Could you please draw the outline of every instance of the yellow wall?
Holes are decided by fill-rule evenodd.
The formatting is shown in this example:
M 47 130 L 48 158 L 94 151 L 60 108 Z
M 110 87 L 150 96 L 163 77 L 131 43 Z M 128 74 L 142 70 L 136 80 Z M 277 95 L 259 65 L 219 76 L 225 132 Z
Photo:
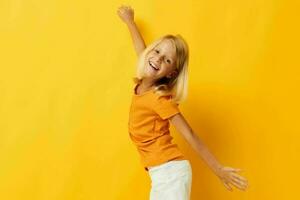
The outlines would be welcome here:
M 150 178 L 140 163 L 138 154 L 127 132 L 128 114 L 133 84 L 131 80 L 135 72 L 136 57 L 128 31 L 116 14 L 117 7 L 122 3 L 129 3 L 135 10 L 137 23 L 141 28 L 147 44 L 166 33 L 180 33 L 190 45 L 190 64 L 189 95 L 187 101 L 180 105 L 182 112 L 198 135 L 207 145 L 223 165 L 244 169 L 241 174 L 249 180 L 249 190 L 229 192 L 172 126 L 171 132 L 175 141 L 191 161 L 193 173 L 192 200 L 240 199 L 263 200 L 299 199 L 299 111 L 299 44 L 299 3 L 285 0 L 247 1 L 228 0 L 198 1 L 189 0 L 181 1 L 106 1 L 2 0 L 0 6 L 0 199 L 6 200 L 136 200 L 148 199 L 150 188 Z

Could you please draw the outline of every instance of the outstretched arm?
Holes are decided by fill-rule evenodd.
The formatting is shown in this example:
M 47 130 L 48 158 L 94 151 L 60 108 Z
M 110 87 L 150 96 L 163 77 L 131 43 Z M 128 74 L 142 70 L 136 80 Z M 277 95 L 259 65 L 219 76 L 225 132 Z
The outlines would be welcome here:
M 139 57 L 140 54 L 146 47 L 145 43 L 141 34 L 134 20 L 134 10 L 129 6 L 120 6 L 117 12 L 119 16 L 127 26 L 131 35 L 132 40 L 136 51 L 136 53 Z
M 221 180 L 225 186 L 228 190 L 232 191 L 232 189 L 229 185 L 229 183 L 233 184 L 233 185 L 242 190 L 245 190 L 247 186 L 247 180 L 243 177 L 235 173 L 235 172 L 240 171 L 239 169 L 235 169 L 230 167 L 223 167 L 216 159 L 201 140 L 198 137 L 193 131 L 192 129 L 181 113 L 178 113 L 170 118 L 171 123 L 175 126 L 176 130 L 181 133 L 184 138 L 193 148 L 201 157 L 208 165 L 212 170 Z

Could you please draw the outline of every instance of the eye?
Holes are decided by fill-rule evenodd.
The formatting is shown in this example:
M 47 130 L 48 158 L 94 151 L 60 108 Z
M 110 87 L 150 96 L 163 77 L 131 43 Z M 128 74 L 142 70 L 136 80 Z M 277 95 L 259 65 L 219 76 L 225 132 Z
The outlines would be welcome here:
M 168 59 L 167 60 L 167 61 L 170 65 L 171 61 Z
M 159 53 L 159 50 L 155 50 L 156 53 Z

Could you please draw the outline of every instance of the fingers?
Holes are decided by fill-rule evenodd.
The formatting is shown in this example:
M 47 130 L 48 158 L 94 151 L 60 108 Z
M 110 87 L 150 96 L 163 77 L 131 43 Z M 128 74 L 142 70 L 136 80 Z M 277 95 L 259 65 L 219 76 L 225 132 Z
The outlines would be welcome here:
M 222 182 L 226 188 L 230 191 L 234 191 L 233 190 L 230 186 L 228 182 L 222 181 Z
M 240 189 L 244 190 L 246 189 L 248 184 L 246 179 L 243 177 L 239 175 L 234 173 L 230 173 L 230 180 L 232 183 L 233 184 Z M 236 171 L 238 170 L 233 170 Z
M 243 170 L 230 167 L 226 167 L 226 168 L 228 171 L 239 172 L 243 171 Z
M 125 11 L 127 9 L 123 6 L 121 6 L 118 8 L 118 12 L 121 13 Z
M 134 15 L 134 10 L 129 6 L 121 5 L 123 6 L 121 6 L 117 9 L 117 13 L 120 15 Z
M 233 176 L 243 181 L 247 181 L 245 178 L 237 174 L 233 173 L 232 172 L 232 176 Z
M 134 10 L 130 7 L 132 6 L 127 5 L 129 6 L 125 5 L 122 5 L 118 7 L 118 11 L 132 10 Z
M 228 190 L 232 191 L 232 188 L 230 188 L 229 183 L 241 190 L 246 190 L 247 186 L 248 188 L 248 183 L 246 179 L 238 174 L 236 173 L 242 171 L 241 169 L 237 169 L 229 167 L 224 167 L 223 170 L 228 172 L 226 176 L 225 174 L 222 180 L 225 186 Z
M 232 179 L 228 181 L 227 180 L 223 180 L 222 182 L 226 188 L 230 191 L 233 191 L 232 187 L 229 185 L 231 184 L 237 188 L 241 190 L 245 191 L 247 187 L 247 185 L 242 182 L 239 181 L 235 179 Z
M 231 179 L 231 183 L 238 188 L 242 190 L 245 190 L 247 187 L 247 183 L 236 178 L 237 177 L 232 177 Z
M 236 187 L 241 190 L 245 190 L 243 186 L 239 183 L 234 181 L 233 179 L 230 183 Z

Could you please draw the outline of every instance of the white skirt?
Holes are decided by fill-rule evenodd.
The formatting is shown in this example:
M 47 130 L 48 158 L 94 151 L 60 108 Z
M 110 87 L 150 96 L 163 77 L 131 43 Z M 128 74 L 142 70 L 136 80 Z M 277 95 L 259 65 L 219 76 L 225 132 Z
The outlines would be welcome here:
M 191 191 L 192 179 L 192 169 L 189 160 L 181 160 L 175 161 L 169 161 L 160 165 L 152 167 L 148 170 L 151 179 L 151 183 L 150 200 L 189 200 Z

